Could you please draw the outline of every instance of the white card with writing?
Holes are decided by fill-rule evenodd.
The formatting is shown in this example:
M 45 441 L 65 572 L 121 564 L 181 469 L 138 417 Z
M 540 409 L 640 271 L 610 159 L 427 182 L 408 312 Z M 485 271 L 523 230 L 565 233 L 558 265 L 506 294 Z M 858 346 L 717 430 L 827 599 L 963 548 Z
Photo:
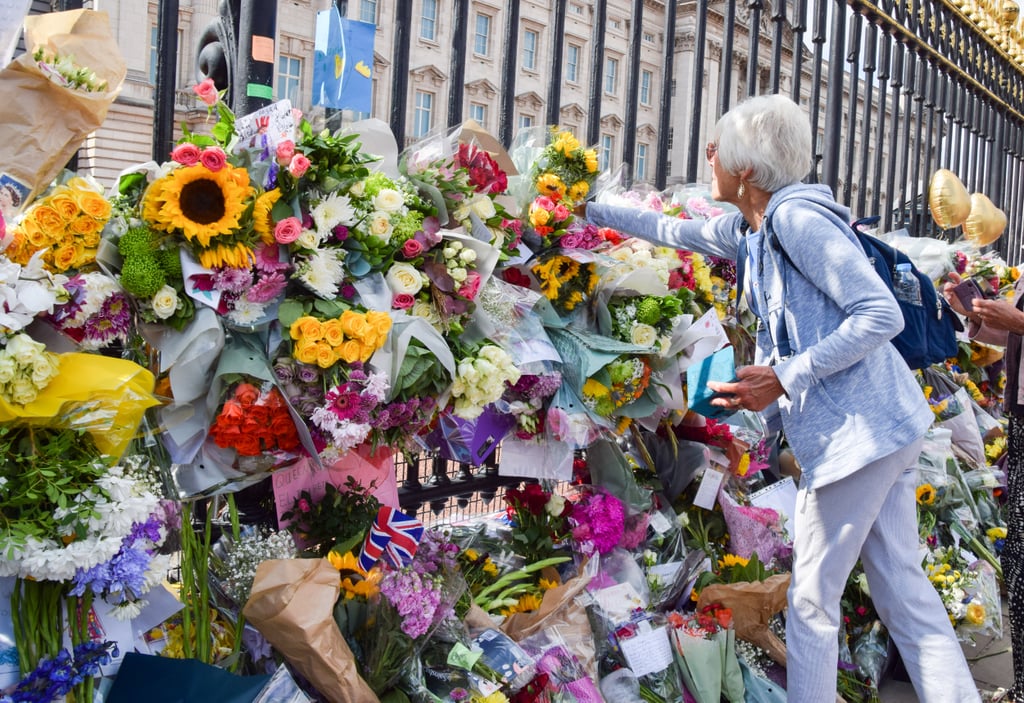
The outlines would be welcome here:
M 642 609 L 646 608 L 647 603 L 630 583 L 626 582 L 607 588 L 601 589 L 592 593 L 598 604 L 612 622 L 617 624 L 629 621 L 633 611 L 638 608 Z
M 692 503 L 707 510 L 713 510 L 717 498 L 718 492 L 725 475 L 724 473 L 713 468 L 708 468 L 704 472 L 696 495 Z
M 667 630 L 664 626 L 652 629 L 645 621 L 646 628 L 641 627 L 639 632 L 631 638 L 619 640 L 619 645 L 625 656 L 630 668 L 638 678 L 647 674 L 662 671 L 672 664 L 673 656 Z

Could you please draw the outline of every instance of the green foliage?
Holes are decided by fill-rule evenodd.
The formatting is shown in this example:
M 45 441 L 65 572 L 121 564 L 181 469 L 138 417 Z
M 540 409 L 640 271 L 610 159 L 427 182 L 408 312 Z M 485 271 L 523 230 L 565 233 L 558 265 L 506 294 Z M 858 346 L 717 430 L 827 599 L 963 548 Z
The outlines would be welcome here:
M 396 387 L 393 396 L 406 398 L 431 396 L 439 397 L 451 381 L 443 366 L 439 363 L 435 355 L 420 342 L 415 339 L 411 339 L 396 380 Z
M 289 530 L 311 545 L 310 551 L 314 551 L 320 556 L 324 556 L 333 549 L 343 553 L 354 549 L 363 538 L 375 519 L 380 507 L 379 501 L 371 493 L 375 484 L 365 488 L 349 475 L 342 490 L 330 483 L 326 483 L 324 498 L 315 501 L 308 491 L 302 491 L 289 510 L 281 516 L 283 520 L 290 520 Z
M 374 161 L 378 158 L 361 152 L 362 148 L 357 135 L 333 136 L 326 130 L 314 135 L 308 122 L 303 121 L 300 128 L 302 135 L 297 146 L 310 160 L 311 166 L 304 176 L 305 183 L 317 186 L 321 191 L 328 192 L 343 191 L 370 174 L 366 164 Z
M 6 558 L 13 558 L 13 550 L 24 546 L 28 538 L 54 538 L 58 535 L 67 535 L 71 538 L 85 535 L 85 525 L 89 518 L 98 517 L 91 495 L 102 498 L 102 492 L 94 485 L 96 480 L 107 473 L 107 463 L 88 434 L 82 430 L 7 426 L 0 426 L 0 551 Z

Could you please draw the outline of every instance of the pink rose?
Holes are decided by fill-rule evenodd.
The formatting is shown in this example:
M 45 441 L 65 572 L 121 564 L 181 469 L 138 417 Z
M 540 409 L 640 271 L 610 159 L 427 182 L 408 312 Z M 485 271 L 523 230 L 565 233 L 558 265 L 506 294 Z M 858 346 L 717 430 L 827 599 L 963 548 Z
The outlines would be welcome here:
M 408 239 L 403 243 L 402 252 L 403 256 L 407 259 L 411 259 L 416 257 L 422 253 L 424 248 L 422 243 L 415 239 Z
M 191 166 L 197 163 L 200 157 L 200 149 L 194 144 L 187 142 L 176 145 L 171 153 L 171 159 L 176 162 L 185 166 Z
M 227 157 L 225 152 L 219 147 L 207 147 L 200 152 L 199 160 L 210 172 L 217 172 L 223 168 L 227 162 Z
M 213 106 L 219 101 L 219 94 L 212 78 L 207 78 L 193 87 L 194 91 L 201 100 L 208 106 Z
M 290 163 L 288 169 L 291 174 L 296 178 L 301 178 L 311 165 L 309 159 L 304 155 L 300 153 L 295 154 Z
M 535 206 L 550 211 L 554 209 L 556 205 L 554 200 L 547 196 L 538 196 L 534 201 Z
M 565 205 L 559 204 L 554 208 L 553 213 L 554 218 L 559 221 L 567 219 L 570 215 L 570 211 Z
M 474 300 L 479 290 L 481 283 L 481 277 L 477 272 L 473 271 L 468 273 L 463 285 L 458 289 L 458 295 L 469 300 Z
M 408 309 L 413 307 L 415 303 L 415 297 L 406 293 L 400 293 L 393 296 L 392 307 L 396 309 Z
M 281 165 L 286 166 L 290 163 L 295 153 L 295 145 L 293 141 L 289 140 L 285 140 L 277 146 L 276 155 L 278 161 Z
M 298 218 L 293 216 L 284 219 L 277 223 L 275 227 L 274 234 L 275 240 L 280 244 L 289 244 L 297 240 L 302 232 L 302 227 L 301 222 Z
M 297 108 L 292 108 L 291 113 L 293 120 L 296 125 L 300 124 L 303 114 L 301 110 Z

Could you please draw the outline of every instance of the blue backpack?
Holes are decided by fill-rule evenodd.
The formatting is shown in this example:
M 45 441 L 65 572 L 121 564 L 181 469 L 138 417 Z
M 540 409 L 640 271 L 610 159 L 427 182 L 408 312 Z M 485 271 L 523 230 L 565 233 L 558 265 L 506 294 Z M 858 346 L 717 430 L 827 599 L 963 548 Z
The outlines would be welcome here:
M 904 328 L 891 342 L 911 369 L 920 369 L 956 356 L 958 352 L 957 332 L 963 329 L 959 319 L 942 296 L 937 293 L 931 279 L 916 268 L 906 254 L 880 240 L 861 231 L 860 227 L 875 224 L 880 219 L 876 216 L 862 219 L 853 223 L 852 230 L 883 283 L 890 291 L 894 290 L 894 276 L 897 264 L 909 263 L 920 285 L 921 305 L 896 299 L 904 318 Z M 803 275 L 783 247 L 776 233 L 768 227 L 769 245 L 783 256 L 789 266 Z M 784 358 L 792 353 L 783 316 L 777 340 L 779 355 Z M 741 280 L 742 270 L 738 270 L 737 281 Z

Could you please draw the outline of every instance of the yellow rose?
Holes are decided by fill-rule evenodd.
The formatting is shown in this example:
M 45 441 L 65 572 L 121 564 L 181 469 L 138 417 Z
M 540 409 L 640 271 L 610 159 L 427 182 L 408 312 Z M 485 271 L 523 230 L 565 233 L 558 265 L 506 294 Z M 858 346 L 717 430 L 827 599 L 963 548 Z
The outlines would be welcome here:
M 368 329 L 366 317 L 362 314 L 351 310 L 346 310 L 339 319 L 343 330 L 350 338 L 362 339 Z
M 292 339 L 304 342 L 314 342 L 318 341 L 323 337 L 322 324 L 319 320 L 311 316 L 303 316 L 296 320 L 292 325 L 290 329 L 290 335 Z
M 84 233 L 80 238 L 81 243 L 87 248 L 91 248 L 94 249 L 98 247 L 100 239 L 100 232 L 90 232 L 88 233 Z
M 32 213 L 32 217 L 38 225 L 42 232 L 51 237 L 58 237 L 64 232 L 64 221 L 60 214 L 54 208 L 44 205 L 35 208 Z
M 91 190 L 87 190 L 83 189 L 74 191 L 75 200 L 82 212 L 96 219 L 104 222 L 110 217 L 111 211 L 110 203 L 101 194 Z
M 79 214 L 79 207 L 69 193 L 61 193 L 48 199 L 49 206 L 55 210 L 61 217 L 64 221 L 70 221 L 76 218 Z
M 541 207 L 534 207 L 532 205 L 529 213 L 531 224 L 535 227 L 546 225 L 550 218 L 550 213 L 545 209 Z
M 359 360 L 364 363 L 368 362 L 371 357 L 376 350 L 375 346 L 364 345 L 362 350 L 360 354 Z
M 27 219 L 22 223 L 21 228 L 26 240 L 33 249 L 37 250 L 49 245 L 50 239 L 40 228 L 34 220 Z
M 101 223 L 91 217 L 85 215 L 81 215 L 70 222 L 69 229 L 73 233 L 81 235 L 96 233 L 101 229 Z
M 65 244 L 60 246 L 53 251 L 53 266 L 59 271 L 65 271 L 75 266 L 80 254 L 77 248 L 72 244 Z
M 372 310 L 367 313 L 366 318 L 367 322 L 376 330 L 379 336 L 385 336 L 390 330 L 392 326 L 392 319 L 388 312 Z
M 351 364 L 361 359 L 363 351 L 363 345 L 359 342 L 355 340 L 349 340 L 344 343 L 337 351 L 339 357 L 345 362 Z
M 336 347 L 341 345 L 344 341 L 344 332 L 340 320 L 336 319 L 326 320 L 322 325 L 323 339 L 332 347 Z
M 316 363 L 320 368 L 327 369 L 336 362 L 338 357 L 334 349 L 326 343 L 322 342 L 316 344 Z
M 300 340 L 295 346 L 293 350 L 293 356 L 302 363 L 311 365 L 317 363 L 318 355 L 318 347 L 317 343 L 304 340 Z

